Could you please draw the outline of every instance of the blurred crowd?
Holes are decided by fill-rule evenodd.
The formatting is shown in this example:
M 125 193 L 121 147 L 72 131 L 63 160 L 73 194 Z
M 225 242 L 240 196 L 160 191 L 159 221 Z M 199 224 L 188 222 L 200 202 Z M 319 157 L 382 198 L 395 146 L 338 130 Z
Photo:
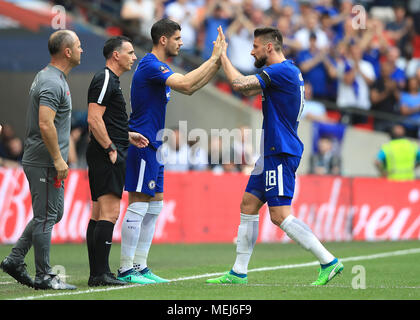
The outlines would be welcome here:
M 15 168 L 20 166 L 23 154 L 23 143 L 21 139 L 17 136 L 14 129 L 12 125 L 7 123 L 2 125 L 2 129 L 0 135 L 0 166 L 12 168 Z
M 222 25 L 228 41 L 228 54 L 234 66 L 246 75 L 260 72 L 254 68 L 254 59 L 250 54 L 253 43 L 253 32 L 256 27 L 270 26 L 277 27 L 283 35 L 284 51 L 287 58 L 293 60 L 301 70 L 305 81 L 305 107 L 302 117 L 316 122 L 327 123 L 341 123 L 353 125 L 368 124 L 365 128 L 389 132 L 396 123 L 402 124 L 408 137 L 419 138 L 420 118 L 420 0 L 360 0 L 201 0 L 91 0 L 86 2 L 120 19 L 127 25 L 134 26 L 143 37 L 150 38 L 151 25 L 160 18 L 167 17 L 180 23 L 182 30 L 182 54 L 194 57 L 202 61 L 210 56 L 213 46 L 212 41 L 217 37 L 217 26 Z M 316 150 L 327 154 L 311 160 L 311 173 L 317 173 L 316 163 L 324 163 L 327 158 L 330 165 L 321 170 L 333 174 L 340 173 L 340 159 L 330 155 L 335 140 L 330 136 L 323 136 Z M 84 151 L 88 128 L 80 121 L 72 131 L 72 146 L 69 161 L 80 167 L 85 166 Z M 248 170 L 235 165 L 213 166 L 209 160 L 206 169 L 230 171 Z M 255 108 L 261 108 L 261 96 L 251 98 L 238 96 Z M 77 4 L 67 0 L 53 1 L 64 6 L 69 10 L 77 10 Z M 220 89 L 234 94 L 226 82 L 218 78 L 215 83 Z M 176 59 L 172 62 L 189 70 L 188 59 Z M 192 148 L 189 152 L 195 152 L 204 159 L 206 155 L 188 144 L 182 148 Z M 217 145 L 218 141 L 209 141 L 208 150 Z M 110 25 L 102 21 L 95 21 L 109 30 Z M 233 150 L 223 150 L 223 154 L 236 154 Z M 95 23 L 91 15 L 85 13 L 85 18 Z M 2 150 L 8 149 L 5 143 L 2 139 Z M 203 169 L 190 164 L 189 169 Z M 4 159 L 7 152 L 0 151 Z

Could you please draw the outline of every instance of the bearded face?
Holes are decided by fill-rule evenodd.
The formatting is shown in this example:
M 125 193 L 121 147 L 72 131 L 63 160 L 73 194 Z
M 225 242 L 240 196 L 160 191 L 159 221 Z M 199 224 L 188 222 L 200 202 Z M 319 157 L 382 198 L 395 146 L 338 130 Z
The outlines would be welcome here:
M 258 58 L 255 56 L 254 55 L 255 60 L 254 65 L 256 68 L 261 68 L 265 65 L 267 60 L 267 56 L 265 54 L 265 56 Z
M 262 42 L 260 37 L 254 38 L 253 49 L 251 52 L 252 57 L 253 56 L 255 60 L 254 65 L 256 68 L 260 68 L 264 66 L 266 64 L 267 58 L 266 47 L 263 42 Z

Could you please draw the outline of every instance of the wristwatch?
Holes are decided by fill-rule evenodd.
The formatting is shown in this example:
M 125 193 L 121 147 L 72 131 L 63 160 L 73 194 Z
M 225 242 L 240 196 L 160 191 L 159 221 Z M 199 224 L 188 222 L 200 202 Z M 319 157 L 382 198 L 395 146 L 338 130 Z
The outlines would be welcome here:
M 108 153 L 112 151 L 116 151 L 117 149 L 114 143 L 113 142 L 108 146 L 109 147 L 105 149 L 106 153 Z

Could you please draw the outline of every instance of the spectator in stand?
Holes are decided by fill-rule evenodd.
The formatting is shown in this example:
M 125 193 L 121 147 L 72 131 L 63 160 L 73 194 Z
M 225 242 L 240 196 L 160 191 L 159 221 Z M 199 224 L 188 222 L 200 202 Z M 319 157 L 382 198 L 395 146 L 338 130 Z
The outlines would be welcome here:
M 399 108 L 400 92 L 397 83 L 391 76 L 394 66 L 392 62 L 385 60 L 381 66 L 381 76 L 376 80 L 371 89 L 371 99 L 372 105 L 371 109 L 385 114 L 391 117 L 400 114 Z M 395 123 L 394 121 L 380 117 L 375 117 L 374 122 L 374 129 L 376 130 L 388 132 Z
M 18 137 L 14 136 L 16 137 L 14 137 L 8 141 L 7 148 L 8 153 L 6 158 L 12 161 L 16 162 L 21 163 L 23 154 L 23 144 L 22 140 Z
M 314 8 L 321 14 L 321 29 L 326 33 L 330 43 L 332 44 L 336 44 L 341 41 L 344 35 L 344 24 L 347 19 L 351 16 L 351 12 L 353 4 L 352 1 L 341 1 L 339 11 L 333 4 L 333 0 L 318 1 L 319 4 Z
M 212 136 L 210 140 L 209 153 L 208 157 L 209 169 L 213 172 L 218 174 L 225 172 L 239 172 L 238 157 L 235 153 L 234 146 L 229 143 L 223 143 L 223 138 L 220 136 Z M 237 161 L 235 161 L 235 157 Z
M 390 180 L 397 181 L 404 181 L 413 180 L 416 178 L 415 171 L 416 166 L 418 166 L 420 162 L 420 152 L 417 143 L 411 141 L 405 137 L 405 130 L 403 126 L 399 125 L 392 126 L 390 133 L 391 141 L 383 145 L 380 150 L 375 161 L 375 165 L 380 173 L 380 176 L 386 177 Z
M 251 52 L 253 45 L 253 34 L 255 26 L 244 14 L 240 6 L 237 7 L 235 20 L 231 23 L 226 32 L 226 36 L 229 42 L 228 55 L 233 64 L 242 74 L 249 75 L 255 73 L 254 62 L 254 58 L 249 54 L 244 54 L 244 52 Z
M 408 16 L 407 15 L 406 9 L 403 2 L 398 1 L 394 4 L 393 8 L 395 20 L 387 23 L 386 25 L 386 29 L 390 38 L 394 41 L 396 46 L 400 49 L 403 53 L 409 40 L 410 35 L 410 31 L 413 27 L 413 22 L 412 17 Z
M 312 10 L 305 16 L 303 16 L 304 20 L 305 26 L 298 31 L 297 31 L 295 36 L 296 40 L 300 43 L 303 49 L 309 49 L 310 43 L 310 35 L 315 33 L 316 37 L 316 48 L 321 49 L 329 47 L 329 43 L 328 38 L 324 31 L 321 30 L 319 26 L 319 20 L 318 16 L 316 12 Z
M 250 20 L 256 28 L 263 27 L 268 25 L 272 25 L 274 23 L 271 17 L 269 17 L 265 16 L 263 11 L 259 9 L 255 9 L 252 13 L 250 17 Z
M 304 107 L 301 115 L 301 119 L 306 119 L 311 121 L 326 122 L 330 122 L 332 121 L 328 118 L 326 108 L 324 104 L 318 101 L 313 100 L 313 93 L 312 86 L 309 82 L 305 81 L 304 88 L 305 86 L 305 98 Z
M 72 114 L 71 128 L 69 144 L 69 152 L 68 161 L 69 167 L 74 168 L 87 168 L 86 153 L 89 141 L 89 134 L 87 118 L 87 112 L 75 110 Z
M 204 60 L 207 60 L 211 55 L 213 48 L 213 42 L 215 38 L 216 40 L 218 34 L 217 29 L 218 26 L 221 26 L 223 30 L 227 30 L 234 18 L 231 4 L 229 2 L 218 0 L 208 0 L 206 7 L 206 12 L 203 23 L 204 29 L 204 43 L 202 53 L 201 55 Z
M 199 171 L 203 171 L 208 169 L 208 147 L 207 145 L 203 145 L 198 136 L 197 139 L 192 141 L 188 140 L 189 148 L 189 162 L 190 170 Z
M 168 18 L 180 24 L 182 31 L 182 40 L 183 44 L 180 50 L 190 54 L 196 54 L 196 49 L 197 31 L 199 27 L 199 22 L 196 15 L 197 7 L 193 4 L 186 0 L 177 0 L 173 2 L 166 6 L 165 13 Z
M 374 69 L 371 63 L 362 59 L 362 53 L 360 47 L 357 43 L 353 43 L 348 46 L 346 55 L 338 64 L 337 70 L 338 80 L 337 106 L 341 108 L 342 116 L 342 122 L 354 124 L 359 123 L 364 123 L 367 121 L 367 117 L 363 114 L 351 113 L 346 108 L 352 108 L 364 110 L 369 110 L 371 106 L 370 97 L 370 91 L 369 87 L 372 85 L 376 78 Z
M 333 139 L 328 136 L 322 136 L 318 141 L 318 152 L 311 154 L 310 159 L 310 167 L 309 174 L 326 175 L 341 175 L 341 158 L 333 148 Z
M 404 128 L 405 126 L 407 136 L 417 138 L 419 137 L 420 117 L 420 99 L 419 82 L 416 76 L 408 79 L 408 91 L 401 94 L 400 107 L 401 115 L 406 116 L 406 120 L 403 124 Z
M 382 55 L 386 55 L 389 46 L 388 42 L 384 36 L 383 24 L 381 21 L 373 19 L 368 19 L 367 24 L 367 28 L 359 42 L 361 48 L 363 52 L 363 59 L 371 63 L 375 70 L 375 74 L 377 78 L 381 76 L 380 65 L 380 60 Z
M 2 166 L 8 168 L 16 168 L 21 167 L 21 162 L 23 154 L 23 144 L 21 139 L 15 136 L 9 140 L 8 141 L 6 147 L 6 155 L 4 156 L 0 156 L 0 166 Z
M 11 168 L 17 168 L 21 166 L 21 162 L 23 154 L 23 143 L 21 139 L 17 137 L 13 128 L 11 125 L 7 123 L 3 125 L 2 130 L 0 134 L 0 166 Z
M 351 44 L 351 43 L 355 43 L 359 42 L 360 38 L 360 37 L 357 31 L 353 26 L 353 21 L 351 17 L 348 17 L 343 23 L 343 27 L 341 39 L 341 40 L 338 42 L 347 46 Z
M 312 0 L 298 0 L 299 7 L 299 11 L 295 11 L 296 15 L 293 17 L 295 18 L 294 23 L 294 27 L 295 31 L 305 27 L 305 20 L 310 14 L 314 13 Z
M 223 154 L 222 145 L 222 138 L 219 136 L 211 136 L 210 140 L 209 141 L 209 150 L 208 157 L 209 169 L 215 173 L 219 173 L 223 172 L 222 161 L 222 152 Z
M 404 70 L 399 67 L 398 65 L 400 57 L 400 51 L 397 47 L 393 46 L 395 47 L 389 47 L 387 54 L 387 59 L 392 65 L 392 69 L 391 78 L 397 83 L 398 87 L 401 91 L 405 89 L 406 82 L 406 78 Z
M 283 37 L 283 52 L 286 58 L 289 59 L 293 59 L 296 55 L 301 49 L 302 47 L 300 43 L 295 38 L 294 32 L 292 32 L 290 19 L 282 14 L 277 20 L 277 27 Z
M 154 22 L 162 18 L 164 10 L 162 0 L 125 0 L 122 6 L 121 13 L 121 18 L 139 28 L 140 33 L 145 37 L 150 38 L 150 29 Z
M 2 132 L 0 136 L 0 157 L 6 157 L 7 155 L 7 146 L 9 142 L 12 138 L 16 136 L 15 132 L 13 128 L 10 124 L 6 123 L 4 123 L 2 128 Z
M 240 171 L 249 175 L 254 167 L 255 162 L 258 158 L 258 155 L 254 151 L 252 140 L 252 129 L 245 125 L 244 125 L 239 128 L 240 132 L 240 136 L 236 137 L 234 142 L 233 149 L 239 160 L 240 158 L 240 163 L 236 165 L 238 165 Z
M 337 76 L 337 71 L 335 65 L 335 61 L 328 55 L 328 48 L 319 49 L 316 45 L 317 41 L 317 37 L 315 33 L 311 33 L 309 37 L 309 48 L 300 52 L 297 57 L 296 63 L 297 63 L 302 73 L 305 80 L 306 81 L 311 83 L 313 90 L 313 96 L 320 99 L 325 98 L 328 94 L 328 89 L 327 82 L 331 79 L 335 79 Z
M 171 133 L 168 138 L 167 146 L 164 157 L 165 170 L 170 171 L 184 172 L 189 170 L 189 163 L 188 159 L 190 150 L 189 146 L 186 140 L 185 134 L 180 132 L 179 128 L 173 128 Z

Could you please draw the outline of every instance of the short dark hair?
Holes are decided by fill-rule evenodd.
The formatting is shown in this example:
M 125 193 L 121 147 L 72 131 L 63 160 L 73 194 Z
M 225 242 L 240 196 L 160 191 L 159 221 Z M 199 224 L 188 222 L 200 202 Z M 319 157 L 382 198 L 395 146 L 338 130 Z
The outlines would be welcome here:
M 281 51 L 283 47 L 283 38 L 281 34 L 278 29 L 270 27 L 265 27 L 263 28 L 259 28 L 255 29 L 254 34 L 254 38 L 261 37 L 267 42 L 272 42 L 276 51 Z
M 128 42 L 132 43 L 131 39 L 125 36 L 115 36 L 110 38 L 105 42 L 105 44 L 103 50 L 103 54 L 106 60 L 110 59 L 111 58 L 114 51 L 118 51 L 121 49 L 122 45 L 124 42 Z
M 55 32 L 50 36 L 50 37 L 48 41 L 48 49 L 50 53 L 51 56 L 53 56 L 60 52 L 63 48 L 69 48 L 73 46 L 75 40 L 71 33 L 67 30 L 60 30 Z
M 181 31 L 181 26 L 176 22 L 166 18 L 164 18 L 154 23 L 151 29 L 151 37 L 154 45 L 158 44 L 159 43 L 159 39 L 163 36 L 170 38 L 177 30 Z

